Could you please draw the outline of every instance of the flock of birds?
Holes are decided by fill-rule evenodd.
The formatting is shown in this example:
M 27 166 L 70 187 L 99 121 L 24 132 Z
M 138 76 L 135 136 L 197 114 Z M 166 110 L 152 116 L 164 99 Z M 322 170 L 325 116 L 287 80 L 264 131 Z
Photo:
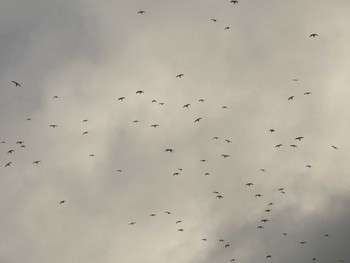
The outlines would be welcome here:
M 264 211 L 266 214 L 266 218 L 260 219 L 260 224 L 255 227 L 262 231 L 267 223 L 271 222 L 268 216 L 272 211 L 272 207 L 276 204 L 273 201 L 266 204 L 268 206 Z M 182 227 L 183 220 L 177 220 L 173 222 L 177 227 L 177 232 L 184 232 L 186 228 Z M 222 243 L 224 248 L 229 248 L 231 245 L 222 238 L 216 241 Z M 224 195 L 218 191 L 213 191 L 213 193 L 217 199 L 224 199 Z M 183 169 L 179 167 L 176 172 L 172 173 L 172 176 L 180 176 Z M 294 142 L 300 142 L 305 139 L 302 135 L 294 138 Z M 21 88 L 22 84 L 17 81 L 11 81 L 16 88 Z M 19 141 L 15 142 L 21 148 L 26 148 L 24 141 Z M 127 224 L 131 227 L 136 227 L 138 221 L 134 220 Z M 171 154 L 177 152 L 172 148 L 166 148 L 164 151 Z M 283 186 L 276 190 L 282 194 L 286 194 L 286 190 Z M 10 161 L 4 164 L 4 168 L 10 168 L 14 161 Z M 183 72 L 174 76 L 175 78 L 180 79 L 186 76 Z M 202 121 L 202 117 L 198 117 L 193 120 L 194 125 Z M 121 103 L 126 100 L 126 96 L 121 96 L 116 100 Z M 245 187 L 249 188 L 254 186 L 254 182 L 246 182 Z M 221 156 L 224 159 L 229 159 L 230 155 L 226 153 L 222 153 Z M 49 125 L 49 128 L 57 129 L 59 126 L 54 123 Z M 15 152 L 15 149 L 8 149 L 6 154 L 11 155 Z M 185 109 L 190 108 L 192 104 L 188 103 L 181 106 Z M 257 199 L 263 197 L 263 193 L 257 193 L 254 195 Z M 141 10 L 136 13 L 144 16 L 146 14 L 146 10 Z M 42 160 L 33 160 L 33 165 L 39 165 Z M 57 203 L 60 205 L 64 205 L 68 202 L 65 200 L 61 200 Z M 172 216 L 174 212 L 168 211 L 164 211 L 165 215 Z M 299 144 L 293 143 L 288 146 L 296 149 Z M 239 261 L 239 258 L 231 258 L 227 261 L 234 262 Z M 292 95 L 287 98 L 288 101 L 293 101 L 296 96 Z M 274 128 L 270 128 L 267 132 L 272 134 L 276 132 Z M 158 128 L 159 124 L 155 123 L 150 125 L 151 128 Z M 143 90 L 138 90 L 135 94 L 140 95 L 145 93 Z M 303 245 L 307 244 L 307 241 L 300 240 L 298 244 Z M 314 38 L 318 37 L 318 34 L 313 33 L 308 36 Z M 273 146 L 278 149 L 284 145 L 280 143 Z M 155 217 L 159 215 L 156 213 L 151 213 L 148 217 Z M 339 150 L 338 146 L 332 145 L 329 146 L 335 150 Z M 233 142 L 227 138 L 223 140 L 228 144 Z M 239 4 L 239 2 L 234 0 L 229 1 L 235 5 Z M 220 140 L 219 136 L 214 136 L 211 140 Z M 266 259 L 272 258 L 273 254 L 267 254 Z M 311 95 L 311 91 L 306 91 L 303 95 Z M 318 261 L 317 257 L 312 257 L 310 261 Z M 138 124 L 140 120 L 132 120 L 132 123 Z M 326 233 L 322 236 L 327 239 L 330 235 Z M 217 18 L 211 18 L 211 22 L 217 22 Z M 87 135 L 90 131 L 84 131 L 81 135 Z M 203 237 L 200 241 L 206 242 L 209 240 Z M 313 167 L 309 163 L 304 167 L 309 168 Z M 289 235 L 285 231 L 280 235 L 285 236 Z M 207 161 L 206 159 L 200 159 L 199 161 L 203 163 Z M 124 171 L 118 168 L 117 173 L 121 173 Z M 230 26 L 226 26 L 223 30 L 229 30 Z M 52 99 L 60 99 L 56 94 Z M 156 103 L 158 101 L 154 99 L 149 103 Z M 85 123 L 89 121 L 87 118 L 81 121 Z M 200 102 L 206 102 L 202 98 L 197 101 Z M 92 152 L 88 157 L 93 157 L 95 156 Z M 210 172 L 205 172 L 204 175 L 209 176 Z M 226 109 L 229 107 L 225 105 L 221 108 Z M 261 172 L 266 172 L 266 169 L 260 169 Z M 338 259 L 339 262 L 344 262 L 344 259 Z M 164 102 L 158 102 L 160 105 L 164 105 Z M 27 117 L 26 121 L 30 121 L 32 119 Z M 299 79 L 292 79 L 296 83 Z M 1 144 L 5 144 L 5 141 L 1 141 Z

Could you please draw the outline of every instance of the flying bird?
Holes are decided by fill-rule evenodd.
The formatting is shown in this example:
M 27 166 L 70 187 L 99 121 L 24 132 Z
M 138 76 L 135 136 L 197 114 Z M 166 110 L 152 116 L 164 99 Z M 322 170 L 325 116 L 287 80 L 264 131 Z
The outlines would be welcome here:
M 51 125 L 48 126 L 54 128 L 58 127 L 58 125 L 53 124 Z
M 137 94 L 143 94 L 145 92 L 141 90 L 140 90 L 135 93 Z
M 307 242 L 305 241 L 302 241 L 298 243 L 302 244 L 305 244 Z
M 313 93 L 310 92 L 305 92 L 304 95 L 309 95 Z
M 313 37 L 314 38 L 318 36 L 318 34 L 314 33 L 312 33 L 312 35 L 311 33 L 309 37 Z
M 260 194 L 256 194 L 255 197 L 262 197 L 264 195 Z
M 307 168 L 311 168 L 313 166 L 309 165 L 306 165 Z
M 12 163 L 13 162 L 9 162 L 4 166 L 6 167 L 10 167 Z
M 293 100 L 295 96 L 291 96 L 287 99 L 289 100 Z
M 63 200 L 59 202 L 59 204 L 63 204 L 67 201 Z
M 332 145 L 331 147 L 337 150 L 339 149 L 335 146 L 333 145 Z
M 167 211 L 164 212 L 169 215 L 172 214 L 171 212 Z
M 155 124 L 151 125 L 151 127 L 157 128 L 159 125 L 158 124 Z
M 211 21 L 216 22 L 217 22 L 217 19 L 211 19 Z
M 177 221 L 176 220 L 176 224 L 181 223 L 183 221 L 181 220 Z
M 6 153 L 8 154 L 12 154 L 14 151 L 15 150 L 10 150 Z
M 267 255 L 266 258 L 271 258 L 272 256 L 271 255 Z
M 150 216 L 155 217 L 153 216 L 157 216 L 157 215 L 153 213 L 154 214 L 150 214 Z
M 235 0 L 231 0 L 230 2 L 234 4 L 240 3 L 239 2 Z
M 255 184 L 252 183 L 246 183 L 245 186 L 251 186 Z
M 88 131 L 84 131 L 86 132 L 83 132 L 83 136 L 84 135 L 88 134 Z
M 222 199 L 224 197 L 221 195 L 217 195 L 216 198 Z
M 230 155 L 224 154 L 220 155 L 223 156 L 226 160 L 226 158 L 230 157 Z
M 293 144 L 289 146 L 295 148 L 298 146 L 294 144 Z
M 226 244 L 225 247 L 226 248 L 230 246 L 229 244 Z
M 232 141 L 227 139 L 224 140 L 228 143 L 232 143 Z
M 200 99 L 197 101 L 201 102 L 204 102 L 204 99 Z
M 274 133 L 276 131 L 274 129 L 270 129 L 269 131 L 270 133 Z
M 226 26 L 224 30 L 229 30 L 231 28 L 227 26 L 227 28 Z
M 118 101 L 122 101 L 126 98 L 124 97 L 120 97 L 119 96 Z
M 33 164 L 40 164 L 38 163 L 42 161 L 39 160 L 35 161 L 34 160 Z
M 136 223 L 137 222 L 133 222 L 129 223 L 129 225 L 135 225 Z
M 279 144 L 274 147 L 277 147 L 278 148 L 282 146 L 282 144 Z
M 15 81 L 13 81 L 11 82 L 15 84 L 15 87 L 20 86 L 18 87 L 22 87 L 21 84 L 20 84 L 17 82 Z
M 199 122 L 202 118 L 201 117 L 196 119 L 195 120 L 194 122 Z
M 216 136 L 214 137 L 213 138 L 213 139 L 218 140 L 220 138 Z
M 181 74 L 176 75 L 176 78 L 181 78 L 185 75 L 181 73 Z
M 88 122 L 88 119 L 84 119 L 83 122 Z
M 190 105 L 191 104 L 186 104 L 182 107 L 184 108 L 188 108 Z
M 295 140 L 297 140 L 302 141 L 300 140 L 305 138 L 304 137 L 296 137 Z
M 142 10 L 141 10 L 136 13 L 140 14 L 144 14 L 146 12 Z
M 185 230 L 183 229 L 178 229 L 178 231 L 183 232 Z
M 164 150 L 166 151 L 164 152 L 169 152 L 173 153 L 174 151 L 174 150 L 169 148 Z

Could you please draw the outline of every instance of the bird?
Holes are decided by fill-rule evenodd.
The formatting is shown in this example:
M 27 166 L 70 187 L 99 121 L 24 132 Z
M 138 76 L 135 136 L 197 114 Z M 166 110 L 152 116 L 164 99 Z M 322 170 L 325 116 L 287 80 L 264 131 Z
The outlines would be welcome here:
M 303 244 L 308 243 L 306 241 L 303 241 L 299 242 L 299 244 Z
M 6 153 L 8 154 L 12 154 L 14 151 L 15 150 L 10 150 Z
M 88 119 L 84 119 L 83 122 L 88 122 Z
M 329 234 L 325 234 L 324 237 L 329 237 Z
M 143 94 L 145 92 L 141 90 L 138 91 L 136 91 L 136 94 Z
M 215 18 L 211 19 L 211 21 L 216 22 L 217 22 L 217 19 L 213 19 Z
M 230 2 L 234 4 L 240 3 L 239 2 L 235 0 L 231 0 Z
M 145 11 L 141 10 L 136 13 L 140 14 L 145 14 Z
M 264 227 L 260 225 L 256 228 L 261 229 L 265 228 Z
M 267 255 L 266 258 L 271 258 L 272 256 L 271 255 Z
M 305 167 L 309 168 L 313 167 L 311 165 L 306 165 Z
M 206 238 L 202 238 L 202 241 L 207 241 L 207 239 Z
M 56 95 L 52 97 L 55 99 L 57 99 L 60 98 Z
M 305 138 L 303 137 L 299 136 L 301 137 L 296 137 L 295 140 L 297 140 L 302 141 L 300 140 Z
M 266 223 L 270 221 L 267 219 L 262 219 L 261 222 Z
M 185 230 L 183 229 L 178 229 L 178 231 L 183 232 Z
M 314 258 L 312 258 L 313 261 L 317 261 L 316 260 L 315 256 Z
M 211 175 L 209 174 L 211 173 L 207 172 L 203 175 Z
M 214 137 L 213 138 L 213 139 L 218 140 L 220 138 L 216 136 Z
M 226 248 L 230 246 L 229 244 L 226 244 L 225 247 Z
M 88 134 L 88 131 L 84 131 L 86 132 L 83 132 L 83 136 L 84 135 Z
M 293 79 L 291 80 L 295 82 L 299 80 L 295 78 L 296 79 Z
M 126 98 L 124 97 L 120 97 L 119 96 L 118 101 L 122 101 Z
M 268 204 L 269 206 L 274 205 L 274 203 L 272 202 Z
M 58 125 L 53 124 L 51 125 L 48 126 L 54 128 L 58 127 Z
M 256 194 L 255 197 L 262 197 L 264 195 L 260 194 Z
M 228 143 L 232 143 L 232 141 L 227 139 L 224 140 Z
M 38 163 L 42 161 L 39 160 L 35 161 L 34 160 L 33 164 L 40 164 Z
M 59 202 L 59 204 L 63 204 L 67 201 L 63 200 Z
M 172 214 L 171 212 L 167 211 L 164 212 L 169 215 Z
M 260 169 L 260 171 L 265 172 L 267 170 L 263 169 Z
M 156 100 L 152 100 L 151 103 L 156 103 L 157 101 Z
M 129 225 L 135 225 L 136 223 L 137 222 L 133 222 L 129 223 Z
M 219 242 L 224 242 L 224 239 L 220 239 Z
M 185 108 L 189 108 L 190 104 L 186 104 L 182 107 Z
M 164 152 L 169 152 L 173 153 L 175 151 L 172 149 L 168 148 L 164 150 L 166 151 Z
M 153 213 L 149 215 L 153 217 L 156 216 L 157 216 L 157 215 Z
M 134 120 L 133 123 L 138 123 L 140 121 L 138 120 Z
M 339 150 L 338 147 L 337 147 L 333 145 L 331 147 L 337 150 Z
M 278 191 L 283 191 L 284 190 L 283 186 L 282 188 L 279 188 Z
M 270 212 L 271 210 L 270 209 L 266 209 L 265 212 Z
M 173 176 L 179 175 L 181 173 L 176 172 L 172 174 L 174 175 Z
M 219 192 L 217 191 L 212 192 L 215 194 L 219 194 Z
M 181 223 L 183 221 L 181 220 L 177 221 L 176 220 L 176 224 Z
M 278 148 L 282 146 L 282 144 L 277 144 L 278 145 L 274 146 Z
M 197 101 L 201 102 L 204 102 L 204 99 L 200 99 Z
M 4 166 L 6 167 L 10 167 L 12 163 L 13 162 L 9 162 Z
M 293 144 L 289 146 L 295 148 L 298 146 L 294 144 Z
M 270 129 L 269 131 L 270 133 L 274 133 L 276 131 L 274 129 Z
M 310 92 L 305 92 L 304 95 L 309 95 L 313 93 Z
M 289 100 L 293 100 L 295 96 L 291 96 L 287 99 Z
M 199 160 L 202 162 L 206 162 L 206 160 L 204 159 Z
M 288 234 L 284 232 L 284 233 L 281 234 L 285 236 Z
M 166 104 L 162 102 L 160 103 L 159 104 L 159 105 L 163 105 Z
M 228 107 L 224 105 L 225 106 L 222 106 L 223 109 L 227 109 Z
M 234 258 L 230 260 L 230 262 L 234 262 L 236 260 Z
M 185 75 L 182 73 L 177 75 L 176 74 L 176 78 L 181 78 Z
M 196 119 L 195 120 L 194 122 L 199 122 L 202 118 L 201 117 Z
M 312 35 L 311 33 L 309 37 L 313 37 L 314 38 L 318 36 L 318 34 L 314 33 L 312 33 Z
M 32 119 L 30 118 L 26 118 L 26 121 L 30 121 Z
M 226 26 L 224 30 L 229 30 L 231 28 L 227 26 L 227 28 Z
M 89 157 L 94 157 L 95 155 L 94 154 L 90 154 Z
M 157 128 L 159 125 L 158 124 L 155 124 L 151 125 L 151 127 Z
M 216 198 L 221 199 L 224 197 L 221 195 L 217 195 Z
M 15 87 L 20 86 L 18 87 L 22 87 L 21 84 L 20 84 L 17 82 L 15 81 L 13 81 L 11 82 L 15 84 Z
M 122 170 L 120 169 L 118 169 L 117 172 L 122 172 Z
M 255 184 L 252 183 L 246 183 L 245 186 L 251 186 Z
M 230 155 L 224 154 L 220 155 L 223 156 L 226 160 L 226 158 L 230 157 Z
M 21 145 L 25 142 L 21 141 L 17 141 L 16 144 L 19 144 Z

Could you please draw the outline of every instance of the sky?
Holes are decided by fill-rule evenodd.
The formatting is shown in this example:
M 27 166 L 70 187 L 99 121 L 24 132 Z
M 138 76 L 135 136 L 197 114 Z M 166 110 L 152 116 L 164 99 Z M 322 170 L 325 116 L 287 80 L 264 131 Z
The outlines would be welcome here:
M 257 262 L 349 262 L 350 223 L 349 134 L 350 130 L 348 104 L 349 88 L 350 1 L 296 0 L 240 0 L 235 4 L 227 0 L 177 0 L 85 1 L 2 0 L 0 12 L 0 128 L 0 212 L 0 263 L 55 263 L 174 262 L 193 263 L 228 262 L 250 263 Z

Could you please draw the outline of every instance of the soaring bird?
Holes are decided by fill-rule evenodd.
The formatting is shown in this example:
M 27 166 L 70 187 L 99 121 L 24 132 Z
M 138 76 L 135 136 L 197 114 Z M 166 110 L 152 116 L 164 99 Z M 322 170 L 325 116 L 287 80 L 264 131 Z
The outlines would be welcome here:
M 215 194 L 221 194 L 217 191 L 212 192 Z
M 221 195 L 217 195 L 216 198 L 222 199 L 224 197 Z
M 305 92 L 304 95 L 309 95 L 313 93 L 310 92 Z
M 52 97 L 55 99 L 57 99 L 60 98 L 56 95 Z
M 21 141 L 17 141 L 16 144 L 19 144 L 21 145 L 25 142 Z
M 211 173 L 207 172 L 203 175 L 211 175 L 209 174 Z
M 297 81 L 299 80 L 297 79 L 292 79 L 292 81 L 296 82 Z
M 26 121 L 30 121 L 32 119 L 30 118 L 26 118 Z
M 224 239 L 220 239 L 219 242 L 224 242 Z
M 151 127 L 157 128 L 159 125 L 158 124 L 155 124 L 151 125 Z
M 163 106 L 165 103 L 164 102 L 160 102 L 159 105 Z
M 6 167 L 10 167 L 12 163 L 13 162 L 9 162 L 4 166 Z
M 272 256 L 271 255 L 267 255 L 266 258 L 271 258 Z
M 231 0 L 230 2 L 234 4 L 240 3 L 239 2 L 235 0 Z
M 194 122 L 199 122 L 202 118 L 201 117 L 196 119 L 195 120 Z
M 337 150 L 339 149 L 335 146 L 333 145 L 332 145 L 331 147 Z
M 200 99 L 197 101 L 201 102 L 204 102 L 204 99 Z
M 312 35 L 311 33 L 309 37 L 313 37 L 314 38 L 318 36 L 318 34 L 314 33 L 312 33 Z
M 18 87 L 16 86 L 22 87 L 21 84 L 17 83 L 19 82 L 13 81 L 11 82 L 14 83 L 16 87 Z
M 59 202 L 59 204 L 63 204 L 67 201 L 63 200 Z
M 202 238 L 202 241 L 207 241 L 207 239 L 206 238 Z
M 176 224 L 181 223 L 183 221 L 181 220 L 177 221 L 176 220 Z
M 134 120 L 133 123 L 139 123 L 139 120 Z
M 48 126 L 54 128 L 58 127 L 58 125 L 53 124 L 51 125 Z
M 89 157 L 94 157 L 95 155 L 94 154 L 90 154 Z
M 302 241 L 298 243 L 302 244 L 305 244 L 307 242 L 305 241 Z
M 167 211 L 164 212 L 169 215 L 172 214 L 171 212 Z
M 272 133 L 276 131 L 274 129 L 270 129 L 269 132 Z
M 174 175 L 172 176 L 176 176 L 180 174 L 181 173 L 176 172 L 172 174 Z
M 153 213 L 149 215 L 153 217 L 156 216 L 157 216 L 157 215 Z
M 142 10 L 141 10 L 136 13 L 140 14 L 144 14 L 146 12 Z
M 284 233 L 281 234 L 285 236 L 288 234 L 284 232 Z
M 188 108 L 190 105 L 191 104 L 186 104 L 182 107 L 184 108 Z
M 306 165 L 307 168 L 311 168 L 313 166 L 309 165 Z
M 303 137 L 299 136 L 301 137 L 296 137 L 295 140 L 297 140 L 302 141 L 300 140 L 305 138 Z
M 6 153 L 8 154 L 12 154 L 14 151 L 15 150 L 10 150 Z
M 224 105 L 225 106 L 222 106 L 223 109 L 227 109 L 228 107 Z
M 119 96 L 118 101 L 122 101 L 126 98 L 124 97 L 120 97 Z
M 261 229 L 265 228 L 264 227 L 260 225 L 256 228 Z
M 220 138 L 216 136 L 214 137 L 213 138 L 213 139 L 218 140 Z
M 38 163 L 42 161 L 39 160 L 35 161 L 34 160 L 33 164 L 40 164 Z
M 135 93 L 137 94 L 143 94 L 145 92 L 141 90 L 140 90 Z
M 118 169 L 117 172 L 122 172 L 122 170 L 120 169 Z
M 227 26 L 227 28 L 226 26 L 224 30 L 229 30 L 231 28 Z
M 234 258 L 230 260 L 230 262 L 234 262 L 236 260 Z
M 267 170 L 263 169 L 260 169 L 260 171 L 265 172 Z
M 289 100 L 293 100 L 295 96 L 291 96 L 287 99 Z
M 270 212 L 271 210 L 270 209 L 266 209 L 265 212 Z
M 272 202 L 267 205 L 271 206 L 275 204 L 274 203 Z
M 274 147 L 277 147 L 278 148 L 282 146 L 282 144 L 279 144 Z
M 293 144 L 289 146 L 295 148 L 298 146 L 294 144 Z
M 136 223 L 137 222 L 133 222 L 129 223 L 129 225 L 135 225 Z
M 256 194 L 255 197 L 262 197 L 264 195 L 260 194 Z
M 220 155 L 223 156 L 225 158 L 226 158 L 230 157 L 230 155 L 224 154 Z
M 225 247 L 226 248 L 230 246 L 229 244 L 226 244 Z
M 151 103 L 156 103 L 157 101 L 156 100 L 152 100 Z
M 84 119 L 83 122 L 88 122 L 88 119 Z
M 317 261 L 316 260 L 315 256 L 314 258 L 312 258 L 313 261 Z
M 176 78 L 181 78 L 185 75 L 181 73 L 181 74 L 176 75 Z
M 245 186 L 251 186 L 255 184 L 252 183 L 246 183 Z
M 224 140 L 228 143 L 232 143 L 232 141 L 227 139 Z
M 164 152 L 169 152 L 173 153 L 175 151 L 172 149 L 168 148 L 164 150 L 166 151 Z
M 84 135 L 88 134 L 88 131 L 84 131 L 86 132 L 83 132 L 83 136 Z
M 279 188 L 278 191 L 282 191 L 286 188 L 281 187 L 283 188 Z
M 217 19 L 211 19 L 211 21 L 216 22 L 217 22 Z
M 204 159 L 199 160 L 202 162 L 206 162 L 206 160 Z
M 185 230 L 183 229 L 178 229 L 178 231 L 183 232 Z
M 270 221 L 267 219 L 262 219 L 261 222 L 266 223 Z

